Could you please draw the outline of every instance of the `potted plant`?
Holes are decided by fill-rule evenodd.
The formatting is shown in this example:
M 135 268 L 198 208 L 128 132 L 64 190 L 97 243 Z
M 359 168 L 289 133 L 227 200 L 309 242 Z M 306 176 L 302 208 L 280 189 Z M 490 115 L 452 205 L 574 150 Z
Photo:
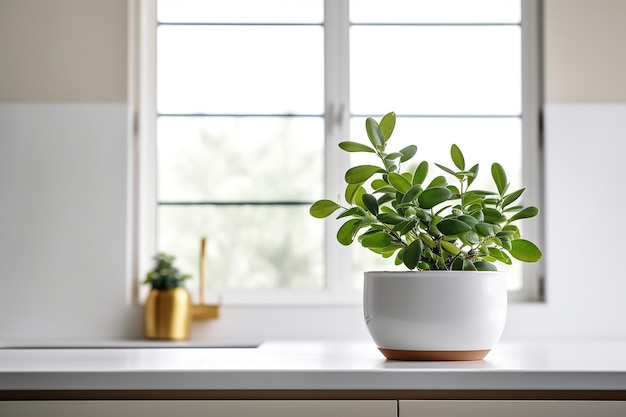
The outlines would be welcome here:
M 349 168 L 345 174 L 346 187 L 344 203 L 323 199 L 316 202 L 310 208 L 311 216 L 324 218 L 339 210 L 337 218 L 343 221 L 336 235 L 340 244 L 349 245 L 357 241 L 364 247 L 399 265 L 405 265 L 408 271 L 365 271 L 364 296 L 364 313 L 368 330 L 381 351 L 388 359 L 474 360 L 483 358 L 500 337 L 506 317 L 507 289 L 504 273 L 497 270 L 496 263 L 512 264 L 512 258 L 525 262 L 536 262 L 542 258 L 541 250 L 533 243 L 523 238 L 515 222 L 538 215 L 538 208 L 516 205 L 525 189 L 510 191 L 504 168 L 496 162 L 490 167 L 495 190 L 481 190 L 471 188 L 479 172 L 479 165 L 468 166 L 459 147 L 453 144 L 450 151 L 453 166 L 435 164 L 440 174 L 426 182 L 431 166 L 425 161 L 409 163 L 417 153 L 417 146 L 411 145 L 397 151 L 388 151 L 387 146 L 395 126 L 395 113 L 388 113 L 378 122 L 371 118 L 366 119 L 366 128 L 369 144 L 350 141 L 341 142 L 338 147 L 347 152 L 367 152 L 375 155 L 381 162 L 376 165 L 362 165 Z
M 174 257 L 164 253 L 159 253 L 154 257 L 155 266 L 147 275 L 144 283 L 152 285 L 145 306 L 145 330 L 147 338 L 152 339 L 184 340 L 189 338 L 192 310 L 190 295 L 183 285 L 184 281 L 190 278 L 190 275 L 180 273 L 178 269 L 173 265 Z

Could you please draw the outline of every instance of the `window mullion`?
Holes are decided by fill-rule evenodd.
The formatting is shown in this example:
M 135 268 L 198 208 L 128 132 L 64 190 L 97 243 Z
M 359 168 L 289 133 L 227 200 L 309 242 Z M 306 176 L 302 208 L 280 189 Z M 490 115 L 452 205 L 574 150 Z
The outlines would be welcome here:
M 138 6 L 138 17 L 137 21 L 140 43 L 137 47 L 138 61 L 135 76 L 135 87 L 137 91 L 137 96 L 133 103 L 136 107 L 133 117 L 136 124 L 133 134 L 135 139 L 133 160 L 135 175 L 135 197 L 133 206 L 134 225 L 132 233 L 134 237 L 135 246 L 132 253 L 134 282 L 133 295 L 133 301 L 137 303 L 141 302 L 147 294 L 148 289 L 141 285 L 143 278 L 152 266 L 152 258 L 157 251 L 156 224 L 157 195 L 156 160 L 156 32 L 157 25 L 155 0 L 141 0 L 133 6 Z
M 542 98 L 540 49 L 541 39 L 540 2 L 533 0 L 521 0 L 522 12 L 522 148 L 523 183 L 528 187 L 524 197 L 524 204 L 543 207 L 542 194 L 542 183 L 543 173 L 540 123 Z M 522 300 L 527 301 L 540 301 L 542 297 L 539 289 L 542 263 L 529 263 L 524 265 Z M 543 246 L 540 220 L 535 220 L 524 225 L 524 234 L 526 238 Z
M 349 137 L 349 19 L 348 0 L 325 0 L 324 11 L 325 43 L 325 185 L 326 195 L 333 199 L 343 194 L 344 188 L 343 184 L 340 180 L 350 164 L 349 157 L 344 153 L 339 151 L 337 144 Z M 332 296 L 340 299 L 348 297 L 352 273 L 350 262 L 351 256 L 348 248 L 338 248 L 334 239 L 339 223 L 338 221 L 326 220 L 326 243 L 325 248 L 327 288 Z

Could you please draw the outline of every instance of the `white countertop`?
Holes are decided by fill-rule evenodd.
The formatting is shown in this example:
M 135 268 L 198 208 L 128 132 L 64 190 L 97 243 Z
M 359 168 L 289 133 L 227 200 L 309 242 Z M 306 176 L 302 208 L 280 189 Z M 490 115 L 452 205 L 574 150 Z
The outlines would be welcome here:
M 251 349 L 249 343 L 239 343 L 237 348 L 198 343 L 95 342 L 71 343 L 69 349 L 60 344 L 51 344 L 46 348 L 36 345 L 26 346 L 0 342 L 0 391 L 5 390 L 609 390 L 626 391 L 626 340 L 610 341 L 568 341 L 500 342 L 483 361 L 457 362 L 405 362 L 387 361 L 371 342 L 270 342 Z

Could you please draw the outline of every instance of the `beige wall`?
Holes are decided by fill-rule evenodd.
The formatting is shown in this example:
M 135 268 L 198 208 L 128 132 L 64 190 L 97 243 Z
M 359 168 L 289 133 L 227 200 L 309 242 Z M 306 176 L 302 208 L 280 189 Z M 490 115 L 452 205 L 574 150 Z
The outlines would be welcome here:
M 0 0 L 0 101 L 17 102 L 23 101 L 46 102 L 62 101 L 73 102 L 125 102 L 127 98 L 127 0 Z M 545 40 L 545 98 L 550 102 L 589 101 L 626 101 L 626 4 L 625 0 L 544 0 Z
M 127 0 L 0 0 L 0 101 L 7 102 L 126 102 L 127 68 Z
M 626 102 L 626 0 L 544 0 L 545 44 L 545 97 L 547 102 Z

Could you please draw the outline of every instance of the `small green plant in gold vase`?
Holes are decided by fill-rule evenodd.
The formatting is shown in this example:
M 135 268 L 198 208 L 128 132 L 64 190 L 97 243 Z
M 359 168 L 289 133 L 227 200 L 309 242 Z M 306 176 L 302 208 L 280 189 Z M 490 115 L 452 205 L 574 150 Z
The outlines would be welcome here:
M 184 281 L 190 278 L 190 275 L 183 274 L 173 265 L 174 257 L 164 253 L 160 253 L 154 256 L 155 266 L 147 275 L 144 283 L 150 285 L 151 289 L 145 304 L 145 329 L 146 337 L 150 339 L 179 340 L 189 339 L 192 315 L 192 307 L 190 295 L 183 285 Z

